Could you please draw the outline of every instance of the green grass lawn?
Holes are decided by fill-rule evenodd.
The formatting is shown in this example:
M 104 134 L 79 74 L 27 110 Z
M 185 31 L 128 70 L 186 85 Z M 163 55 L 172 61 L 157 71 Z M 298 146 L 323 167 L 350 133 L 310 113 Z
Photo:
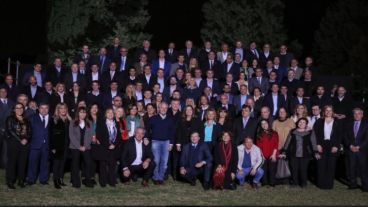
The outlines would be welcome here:
M 154 186 L 151 182 L 149 188 L 142 188 L 140 184 L 140 179 L 135 183 L 128 185 L 119 184 L 116 188 L 107 187 L 103 188 L 97 186 L 92 189 L 83 187 L 80 189 L 74 189 L 69 185 L 61 190 L 54 189 L 52 183 L 48 186 L 42 186 L 38 184 L 23 189 L 9 190 L 5 184 L 4 178 L 5 174 L 4 170 L 0 170 L 0 205 L 101 205 L 364 205 L 368 205 L 368 193 L 364 193 L 359 190 L 347 190 L 346 186 L 336 181 L 334 190 L 320 190 L 313 185 L 309 185 L 306 189 L 292 188 L 286 185 L 278 186 L 274 188 L 261 187 L 255 191 L 248 186 L 239 187 L 236 191 L 225 190 L 221 191 L 210 190 L 205 192 L 200 185 L 193 187 L 180 182 L 175 182 L 171 180 L 163 186 Z M 67 174 L 67 181 L 69 178 L 69 174 Z

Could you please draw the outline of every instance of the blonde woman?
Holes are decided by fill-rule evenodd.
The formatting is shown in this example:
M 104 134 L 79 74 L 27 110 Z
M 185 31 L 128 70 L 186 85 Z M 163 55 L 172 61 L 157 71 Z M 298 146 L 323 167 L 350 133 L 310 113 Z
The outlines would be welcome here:
M 134 85 L 130 84 L 129 83 L 126 87 L 125 92 L 123 99 L 123 103 L 125 106 L 134 105 L 136 104 L 137 100 L 135 93 L 135 90 Z
M 69 136 L 68 131 L 71 118 L 68 112 L 68 106 L 64 103 L 60 103 L 56 105 L 54 113 L 53 118 L 50 123 L 50 142 L 51 158 L 53 162 L 53 173 L 54 187 L 59 190 L 62 186 L 66 186 L 63 181 L 64 171 L 64 165 L 69 153 L 69 148 L 68 150 L 69 142 Z
M 308 111 L 306 105 L 302 104 L 297 104 L 294 110 L 294 114 L 291 118 L 294 122 L 295 123 L 301 118 L 306 118 L 308 121 L 309 122 L 311 121 L 309 116 L 308 115 Z M 308 126 L 307 130 L 311 130 L 311 128 L 312 127 Z

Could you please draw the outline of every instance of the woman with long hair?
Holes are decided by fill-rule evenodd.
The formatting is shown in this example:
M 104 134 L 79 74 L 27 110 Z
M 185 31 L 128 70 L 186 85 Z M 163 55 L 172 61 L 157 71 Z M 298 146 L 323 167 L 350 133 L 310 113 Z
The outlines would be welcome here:
M 128 84 L 125 89 L 125 93 L 123 97 L 123 100 L 124 108 L 127 109 L 129 105 L 135 105 L 137 100 L 135 92 L 135 88 L 134 85 L 130 84 Z
M 261 183 L 264 185 L 270 185 L 272 188 L 275 184 L 276 164 L 277 161 L 278 143 L 279 140 L 277 132 L 273 130 L 272 129 L 269 125 L 269 123 L 266 119 L 262 119 L 260 122 L 260 126 L 258 132 L 256 143 L 256 145 L 260 148 L 265 159 L 264 166 L 263 164 L 264 176 Z
M 142 118 L 140 117 L 138 113 L 138 109 L 136 105 L 130 105 L 128 108 L 128 115 L 126 116 L 126 120 L 128 132 L 128 136 L 131 137 L 134 135 L 134 132 L 136 128 L 144 127 L 144 123 Z
M 69 125 L 69 133 L 70 143 L 69 147 L 71 151 L 72 161 L 72 187 L 77 188 L 81 188 L 81 180 L 80 176 L 81 160 L 85 167 L 85 183 L 86 187 L 93 187 L 93 184 L 91 182 L 91 169 L 90 171 L 91 165 L 91 156 L 90 152 L 93 133 L 92 124 L 87 118 L 87 109 L 83 107 L 77 109 L 74 121 Z
M 297 104 L 294 110 L 294 113 L 292 117 L 290 118 L 295 122 L 296 122 L 301 118 L 306 118 L 310 123 L 310 117 L 308 115 L 308 110 L 306 106 L 307 105 L 301 104 Z M 308 127 L 308 130 L 310 130 L 312 129 Z
M 249 67 L 249 62 L 244 58 L 242 62 L 241 61 L 240 73 L 243 73 L 246 77 L 247 80 L 254 76 L 255 75 L 254 70 L 252 67 Z
M 96 133 L 96 137 L 100 143 L 100 149 L 97 156 L 99 161 L 100 168 L 99 181 L 101 187 L 105 187 L 107 183 L 110 187 L 115 187 L 116 183 L 116 178 L 117 160 L 121 157 L 120 148 L 120 143 L 122 142 L 120 130 L 118 130 L 118 124 L 114 118 L 114 112 L 112 108 L 108 108 L 105 112 L 104 118 L 100 119 L 97 124 Z
M 222 107 L 218 109 L 217 112 L 218 121 L 217 121 L 222 128 L 222 131 L 232 131 L 233 127 L 233 124 L 231 118 L 229 116 L 228 110 L 225 109 L 227 108 L 222 108 Z
M 145 108 L 146 108 L 146 112 L 144 116 L 143 115 L 143 120 L 145 127 L 148 123 L 149 118 L 150 118 L 156 114 L 156 106 L 155 108 L 154 104 L 150 103 L 148 104 L 147 104 Z
M 200 135 L 201 141 L 202 141 L 206 144 L 207 144 L 211 152 L 212 152 L 213 149 L 216 143 L 218 142 L 221 135 L 222 129 L 220 125 L 216 122 L 216 110 L 212 108 L 211 108 L 207 110 L 205 117 L 205 121 L 200 126 Z
M 239 91 L 241 89 L 239 88 L 243 85 L 247 86 L 248 89 L 248 83 L 247 79 L 248 80 L 245 74 L 244 73 L 240 73 L 239 78 L 235 83 L 237 84 L 238 88 Z M 249 91 L 247 91 L 248 93 L 249 95 Z
M 213 177 L 213 185 L 214 189 L 221 189 L 225 188 L 226 189 L 235 190 L 236 188 L 235 181 L 234 183 L 236 172 L 237 172 L 238 156 L 237 146 L 231 142 L 232 137 L 231 133 L 226 131 L 222 133 L 221 140 L 214 148 L 214 157 L 215 169 Z
M 314 151 L 316 151 L 316 143 L 315 136 L 311 136 L 312 134 L 311 130 L 307 130 L 308 124 L 308 120 L 305 118 L 300 118 L 296 123 L 296 128 L 291 131 L 288 136 L 284 146 L 282 150 L 282 155 L 279 157 L 288 157 L 289 162 L 291 170 L 293 185 L 298 185 L 302 187 L 306 187 L 307 183 L 308 173 L 308 166 L 309 162 L 314 154 Z
M 8 158 L 6 168 L 6 182 L 9 189 L 15 189 L 14 183 L 18 180 L 18 184 L 21 188 L 25 188 L 24 182 L 27 162 L 29 147 L 28 143 L 31 137 L 31 127 L 30 123 L 24 114 L 25 110 L 24 105 L 18 103 L 13 106 L 11 114 L 6 120 L 6 128 L 5 128 L 8 139 L 7 140 L 7 156 Z
M 72 120 L 68 112 L 68 106 L 64 103 L 60 103 L 56 105 L 55 110 L 53 117 L 50 122 L 50 142 L 51 158 L 53 162 L 53 167 L 52 171 L 53 173 L 54 187 L 60 190 L 61 186 L 67 186 L 63 181 L 64 173 L 64 167 L 67 157 L 69 153 L 69 135 L 68 130 L 70 121 Z

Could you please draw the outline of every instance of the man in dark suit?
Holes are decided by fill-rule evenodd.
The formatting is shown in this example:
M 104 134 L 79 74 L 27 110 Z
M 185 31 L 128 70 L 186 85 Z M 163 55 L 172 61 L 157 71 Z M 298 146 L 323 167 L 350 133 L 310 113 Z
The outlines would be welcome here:
M 36 77 L 32 76 L 29 77 L 29 82 L 28 86 L 24 87 L 22 93 L 27 95 L 29 100 L 31 101 L 35 101 L 38 104 L 44 101 L 44 92 L 43 88 L 37 85 L 37 82 Z
M 138 80 L 143 83 L 143 88 L 144 90 L 148 89 L 152 89 L 155 84 L 157 80 L 157 79 L 156 75 L 152 73 L 151 67 L 150 65 L 146 65 L 145 67 L 144 65 L 143 74 L 138 75 Z
M 199 50 L 198 57 L 199 64 L 200 63 L 202 63 L 207 61 L 208 60 L 208 56 L 210 52 L 213 52 L 214 56 L 214 59 L 216 59 L 216 55 L 212 47 L 212 45 L 211 41 L 207 40 L 204 42 L 204 46 L 203 48 Z
M 190 59 L 193 58 L 198 58 L 198 51 L 194 48 L 193 47 L 193 42 L 191 40 L 187 40 L 185 43 L 185 47 L 181 52 L 181 54 L 183 54 L 185 58 L 185 62 L 189 65 Z
M 210 183 L 212 167 L 212 163 L 213 159 L 210 151 L 207 145 L 203 142 L 199 142 L 200 138 L 198 132 L 193 132 L 190 137 L 192 142 L 184 145 L 181 155 L 180 164 L 180 173 L 184 179 L 194 186 L 199 175 L 204 175 L 203 184 L 203 188 L 207 191 L 210 187 Z
M 29 185 L 35 184 L 37 177 L 39 177 L 39 180 L 42 185 L 47 185 L 49 177 L 49 131 L 48 127 L 51 120 L 49 117 L 49 106 L 46 104 L 40 104 L 39 109 L 39 113 L 34 114 L 30 119 L 32 131 L 32 138 L 30 142 L 29 164 L 28 167 L 27 181 Z
M 168 78 L 170 74 L 171 67 L 171 63 L 165 59 L 165 57 L 166 55 L 164 50 L 159 50 L 158 58 L 153 60 L 152 63 L 151 68 L 153 73 L 156 74 L 158 69 L 160 68 L 164 69 L 165 78 Z
M 288 68 L 290 65 L 291 60 L 294 59 L 294 55 L 293 54 L 288 52 L 287 50 L 288 50 L 287 46 L 283 44 L 283 45 L 280 46 L 280 51 L 278 55 L 277 55 L 280 59 L 280 66 Z
M 259 54 L 259 63 L 261 68 L 265 67 L 268 60 L 269 62 L 269 60 L 273 61 L 274 57 L 274 55 L 272 51 L 271 50 L 271 45 L 267 43 L 265 45 L 264 43 L 263 49 Z
M 100 48 L 99 53 L 99 54 L 94 57 L 93 60 L 93 64 L 97 64 L 99 67 L 101 73 L 103 73 L 108 70 L 109 65 L 111 61 L 107 56 L 107 52 L 106 48 Z
M 156 58 L 156 51 L 151 48 L 150 41 L 148 40 L 144 40 L 142 46 L 142 48 L 137 49 L 135 56 L 135 60 L 136 62 L 140 61 L 139 59 L 141 56 L 141 54 L 146 54 L 148 62 L 150 62 Z
M 174 42 L 170 42 L 168 45 L 168 49 L 165 50 L 166 56 L 166 60 L 170 62 L 171 63 L 175 63 L 177 60 L 178 55 L 178 51 L 175 48 L 175 44 Z
M 221 108 L 225 108 L 228 112 L 228 117 L 231 119 L 235 118 L 236 113 L 236 109 L 234 105 L 229 103 L 229 99 L 227 95 L 223 94 L 221 96 L 220 94 L 220 99 L 216 106 L 216 108 L 217 110 Z
M 351 111 L 353 107 L 353 102 L 352 98 L 348 95 L 346 90 L 344 86 L 339 86 L 337 90 L 337 96 L 334 97 L 332 101 L 336 118 L 340 119 L 351 118 Z
M 260 56 L 260 53 L 258 49 L 257 48 L 256 42 L 254 41 L 252 41 L 249 46 L 249 48 L 246 52 L 245 54 L 245 58 L 250 64 L 254 58 L 255 59 L 259 60 Z
M 105 91 L 107 91 L 109 87 L 111 82 L 115 81 L 116 82 L 121 72 L 117 71 L 116 63 L 115 62 L 111 62 L 109 66 L 109 69 L 102 74 L 101 79 L 102 90 Z
M 88 91 L 91 85 L 92 81 L 97 81 L 101 83 L 102 78 L 102 74 L 100 73 L 99 68 L 97 64 L 92 64 L 91 67 L 90 71 L 85 75 L 86 89 Z
M 248 89 L 246 85 L 241 85 L 240 88 L 240 94 L 234 97 L 233 104 L 235 105 L 236 109 L 236 114 L 238 114 L 241 110 L 243 105 L 246 104 L 247 100 L 248 99 L 252 97 L 248 94 Z
M 112 45 L 107 46 L 107 57 L 111 60 L 113 60 L 119 57 L 120 53 L 121 46 L 120 43 L 120 39 L 119 37 L 115 37 L 113 40 L 113 41 Z
M 271 87 L 271 92 L 265 96 L 265 97 L 262 104 L 263 106 L 267 106 L 272 114 L 273 117 L 275 117 L 279 114 L 278 113 L 279 108 L 284 107 L 285 107 L 285 99 L 279 93 L 279 87 L 277 84 L 273 84 Z
M 64 82 L 66 90 L 69 91 L 72 87 L 73 83 L 76 82 L 79 84 L 81 91 L 85 91 L 87 90 L 85 76 L 79 73 L 78 66 L 78 65 L 74 63 L 74 64 L 71 65 L 71 71 L 67 74 L 65 75 Z
M 128 73 L 128 69 L 133 66 L 133 62 L 135 62 L 130 58 L 128 58 L 128 49 L 124 47 L 123 46 L 120 50 L 120 54 L 116 59 L 115 57 L 114 63 L 115 61 L 119 72 L 123 73 L 125 75 L 129 74 Z
M 240 59 L 239 58 L 239 62 L 242 62 L 243 59 L 245 59 L 246 52 L 241 41 L 239 40 L 238 39 L 235 43 L 235 47 L 232 50 L 232 54 L 236 55 L 237 54 L 238 54 Z
M 221 91 L 220 87 L 219 82 L 218 80 L 214 79 L 214 71 L 212 70 L 207 70 L 207 74 L 206 72 L 207 78 L 202 80 L 201 80 L 199 88 L 200 88 L 200 91 L 203 91 L 205 87 L 210 87 L 212 90 L 212 94 L 215 96 L 217 96 Z
M 219 72 L 219 68 L 221 67 L 221 63 L 217 60 L 216 59 L 216 55 L 214 51 L 210 51 L 207 56 L 206 59 L 200 62 L 201 70 L 202 74 L 206 74 L 207 70 L 211 69 L 212 70 L 216 72 L 216 73 Z
M 115 96 L 119 96 L 122 97 L 122 94 L 119 92 L 118 87 L 118 82 L 114 81 L 112 81 L 109 86 L 109 89 L 104 93 L 103 100 L 103 105 L 104 109 L 106 109 L 110 107 L 112 107 L 112 101 Z
M 282 81 L 281 84 L 287 86 L 288 90 L 288 94 L 289 96 L 293 96 L 295 94 L 296 90 L 300 84 L 299 79 L 298 81 L 295 77 L 295 71 L 293 70 L 288 70 L 287 74 L 287 78 Z
M 92 57 L 91 53 L 90 55 L 89 47 L 88 45 L 84 45 L 83 44 L 81 53 L 78 53 L 75 57 L 73 61 L 73 63 L 79 63 L 82 59 L 86 64 L 87 69 L 91 63 Z
M 267 94 L 268 92 L 269 86 L 269 82 L 267 78 L 263 77 L 263 70 L 261 68 L 257 68 L 255 71 L 256 77 L 253 77 L 248 81 L 249 91 L 253 91 L 253 89 L 257 87 L 261 89 L 261 91 L 263 94 Z
M 304 88 L 301 86 L 299 86 L 296 91 L 296 96 L 291 99 L 290 108 L 293 112 L 298 104 L 302 104 L 306 106 L 309 112 L 310 110 L 310 100 L 304 97 Z
M 367 169 L 368 161 L 367 163 L 368 153 L 368 124 L 367 120 L 363 120 L 363 110 L 359 108 L 355 108 L 353 111 L 353 120 L 348 122 L 346 126 L 345 145 L 347 149 L 349 163 L 350 181 L 349 185 L 349 189 L 354 189 L 358 188 L 357 183 L 357 179 L 358 171 L 360 172 L 360 176 L 362 181 L 362 190 L 368 193 L 368 173 Z
M 0 119 L 0 168 L 5 168 L 7 160 L 7 149 L 5 139 L 6 139 L 5 128 L 5 123 L 8 116 L 10 116 L 14 103 L 11 99 L 7 98 L 7 92 L 6 88 L 2 87 L 0 87 L 0 110 L 1 114 Z
M 287 67 L 284 67 L 280 65 L 280 58 L 277 56 L 275 56 L 273 60 L 273 67 L 275 71 L 276 69 L 277 73 L 278 81 L 279 83 L 283 81 L 283 80 L 287 78 L 288 72 L 288 71 Z
M 15 102 L 17 97 L 19 93 L 19 90 L 17 85 L 15 84 L 13 76 L 10 74 L 6 74 L 4 78 L 4 82 L 0 87 L 5 88 L 7 91 L 7 97 L 13 101 L 14 102 Z
M 53 67 L 50 67 L 47 72 L 46 76 L 46 80 L 48 80 L 52 82 L 53 86 L 56 86 L 57 83 L 62 82 L 64 81 L 64 77 L 66 73 L 66 70 L 63 66 L 62 68 L 62 63 L 61 58 L 55 58 Z
M 88 107 L 92 105 L 92 104 L 96 104 L 100 107 L 102 108 L 103 106 L 103 99 L 104 95 L 103 94 L 100 90 L 100 85 L 98 81 L 93 81 L 91 87 L 92 90 L 86 95 L 86 102 Z
M 40 87 L 43 87 L 43 85 L 46 79 L 46 75 L 42 68 L 41 64 L 37 63 L 36 63 L 33 68 L 33 70 L 24 74 L 22 82 L 23 86 L 27 86 L 29 82 L 28 82 L 30 77 L 33 76 L 35 77 L 37 81 L 37 85 Z
M 311 97 L 311 101 L 310 101 L 312 106 L 314 105 L 318 105 L 320 109 L 322 109 L 327 105 L 332 105 L 332 101 L 331 97 L 326 94 L 325 93 L 325 87 L 321 85 L 320 85 L 316 87 L 316 94 Z
M 121 160 L 124 179 L 128 181 L 132 178 L 134 181 L 137 177 L 137 175 L 143 175 L 143 179 L 142 184 L 144 187 L 148 187 L 148 183 L 153 173 L 154 167 L 155 169 L 155 164 L 153 160 L 153 154 L 151 150 L 151 145 L 145 144 L 143 140 L 144 136 L 144 128 L 136 128 L 134 137 L 129 139 L 125 145 L 123 151 Z
M 251 107 L 247 105 L 242 106 L 241 114 L 242 116 L 235 121 L 234 126 L 234 131 L 233 129 L 234 136 L 233 143 L 237 145 L 238 145 L 242 143 L 244 138 L 248 136 L 252 138 L 254 140 L 256 139 L 257 121 L 253 118 L 250 117 L 251 109 Z
M 240 65 L 234 62 L 233 55 L 231 54 L 230 53 L 227 57 L 226 61 L 222 64 L 221 68 L 221 72 L 219 76 L 219 80 L 221 81 L 225 81 L 225 78 L 227 73 L 231 73 L 232 74 L 234 79 L 237 80 L 239 79 L 240 69 Z

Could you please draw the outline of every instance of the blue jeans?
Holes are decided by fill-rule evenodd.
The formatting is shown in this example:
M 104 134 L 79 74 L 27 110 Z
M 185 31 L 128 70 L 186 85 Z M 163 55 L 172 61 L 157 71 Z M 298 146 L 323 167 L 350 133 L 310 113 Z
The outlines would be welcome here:
M 153 174 L 153 179 L 157 181 L 163 181 L 164 179 L 165 172 L 166 172 L 169 154 L 169 147 L 170 141 L 168 140 L 164 141 L 158 140 L 152 140 L 152 152 L 154 156 L 154 161 L 156 165 Z
M 252 169 L 253 168 L 244 168 L 243 170 L 243 174 L 240 174 L 239 171 L 237 172 L 236 177 L 239 181 L 240 184 L 243 185 L 245 181 L 246 175 L 247 177 L 250 173 Z M 255 175 L 254 175 L 253 179 L 253 183 L 255 184 L 259 183 L 261 179 L 263 176 L 264 172 L 262 168 L 258 168 Z

